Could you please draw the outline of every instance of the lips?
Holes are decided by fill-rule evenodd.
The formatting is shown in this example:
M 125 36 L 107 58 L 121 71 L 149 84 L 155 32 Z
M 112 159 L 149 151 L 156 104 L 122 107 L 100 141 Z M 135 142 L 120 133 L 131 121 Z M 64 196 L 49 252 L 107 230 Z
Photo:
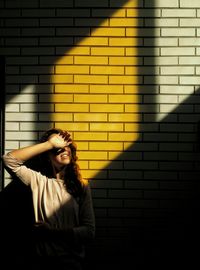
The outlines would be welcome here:
M 67 152 L 65 152 L 61 154 L 61 158 L 67 158 L 71 155 Z

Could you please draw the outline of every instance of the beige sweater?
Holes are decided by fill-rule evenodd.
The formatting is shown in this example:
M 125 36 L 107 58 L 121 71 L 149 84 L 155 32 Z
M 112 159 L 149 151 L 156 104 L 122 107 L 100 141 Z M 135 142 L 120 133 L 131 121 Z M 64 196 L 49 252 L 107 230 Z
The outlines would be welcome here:
M 95 221 L 92 200 L 90 186 L 86 186 L 83 197 L 78 201 L 70 194 L 69 194 L 64 186 L 63 180 L 57 180 L 54 178 L 48 178 L 44 175 L 25 166 L 22 161 L 16 159 L 9 153 L 2 157 L 3 158 L 5 166 L 21 180 L 27 185 L 29 185 L 32 191 L 33 204 L 35 217 L 35 222 L 42 221 L 47 222 L 51 228 L 59 229 L 63 230 L 68 229 L 73 229 L 76 241 L 82 246 L 82 244 L 94 238 L 95 230 Z M 52 250 L 48 248 L 48 253 L 51 255 L 56 255 L 55 250 L 55 246 Z M 60 247 L 57 250 L 63 254 L 65 248 L 65 244 Z M 82 248 L 79 255 L 81 256 L 83 252 Z

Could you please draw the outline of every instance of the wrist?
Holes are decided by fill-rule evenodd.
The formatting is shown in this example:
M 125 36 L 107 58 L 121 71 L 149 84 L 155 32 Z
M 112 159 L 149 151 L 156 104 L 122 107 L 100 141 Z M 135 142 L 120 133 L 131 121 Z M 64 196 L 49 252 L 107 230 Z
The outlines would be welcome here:
M 46 151 L 52 150 L 54 147 L 52 143 L 48 141 L 46 141 L 42 144 L 44 144 Z

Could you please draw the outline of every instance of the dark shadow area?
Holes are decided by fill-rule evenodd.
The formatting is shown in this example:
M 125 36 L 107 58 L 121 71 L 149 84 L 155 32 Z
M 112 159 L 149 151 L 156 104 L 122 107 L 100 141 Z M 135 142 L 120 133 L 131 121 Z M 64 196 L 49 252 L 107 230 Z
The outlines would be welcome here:
M 100 237 L 97 239 L 95 248 L 91 248 L 89 254 L 90 258 L 96 258 L 96 254 L 104 259 L 96 269 L 100 269 L 106 265 L 108 269 L 114 269 L 119 267 L 132 265 L 132 269 L 139 269 L 150 266 L 162 269 L 168 268 L 172 266 L 181 267 L 193 267 L 199 265 L 198 253 L 199 253 L 198 243 L 200 239 L 200 234 L 199 229 L 200 223 L 198 214 L 200 207 L 200 184 L 199 180 L 200 176 L 199 161 L 200 154 L 199 127 L 199 113 L 195 113 L 194 108 L 198 107 L 199 90 L 189 97 L 159 123 L 159 132 L 153 132 L 145 130 L 145 134 L 149 134 L 148 139 L 142 138 L 118 157 L 118 161 L 124 160 L 124 170 L 117 169 L 115 175 L 123 173 L 125 177 L 113 179 L 111 176 L 109 181 L 117 181 L 122 180 L 124 184 L 122 188 L 116 188 L 108 193 L 108 198 L 104 199 L 111 205 L 107 207 L 107 216 L 101 219 L 100 223 L 99 234 L 104 235 L 104 240 Z M 148 151 L 141 150 L 148 144 L 152 146 L 156 143 L 159 145 L 157 151 L 150 149 Z M 92 182 L 93 189 L 104 186 L 98 181 Z M 94 199 L 95 203 L 97 209 L 101 209 L 98 199 Z M 139 161 L 134 159 L 140 152 L 143 158 Z M 121 198 L 123 207 L 117 205 L 117 199 Z M 155 125 L 156 122 L 152 121 L 151 126 Z M 155 161 L 159 164 L 157 168 Z M 114 194 L 122 194 L 117 196 Z
M 30 264 L 30 260 L 32 252 L 31 237 L 31 231 L 33 223 L 34 217 L 32 203 L 32 198 L 30 189 L 26 186 L 19 180 L 13 178 L 13 181 L 4 188 L 0 193 L 0 223 L 1 239 L 0 243 L 1 265 L 0 269 L 12 269 L 15 267 L 20 267 L 20 269 L 27 269 Z

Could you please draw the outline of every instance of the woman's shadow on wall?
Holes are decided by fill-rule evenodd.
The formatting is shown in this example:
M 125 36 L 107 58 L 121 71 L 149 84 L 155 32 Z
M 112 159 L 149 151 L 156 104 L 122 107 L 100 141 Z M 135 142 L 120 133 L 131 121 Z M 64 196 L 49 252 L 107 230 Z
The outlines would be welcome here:
M 105 229 L 106 233 L 102 237 L 102 230 L 99 236 L 97 230 L 97 238 L 95 242 L 87 247 L 86 269 L 110 269 L 113 267 L 133 265 L 137 270 L 141 267 L 149 265 L 158 267 L 164 263 L 164 267 L 173 264 L 178 266 L 191 265 L 198 265 L 198 255 L 199 249 L 196 248 L 200 239 L 198 214 L 199 210 L 199 171 L 200 143 L 199 139 L 200 135 L 199 130 L 199 114 L 191 113 L 188 114 L 188 105 L 196 106 L 195 99 L 200 95 L 198 91 L 189 97 L 159 123 L 160 125 L 170 123 L 173 116 L 180 117 L 179 122 L 172 125 L 171 133 L 177 133 L 179 136 L 187 134 L 192 136 L 193 140 L 173 142 L 174 149 L 168 151 L 175 151 L 179 156 L 178 161 L 173 158 L 166 164 L 163 163 L 163 159 L 158 160 L 160 163 L 160 169 L 154 170 L 154 174 L 159 173 L 163 170 L 167 174 L 161 179 L 153 179 L 147 178 L 143 181 L 134 179 L 143 186 L 139 188 L 146 195 L 139 201 L 156 201 L 160 203 L 160 207 L 157 209 L 151 208 L 143 210 L 143 214 L 135 218 L 134 214 L 136 210 L 134 200 L 136 204 L 135 192 L 138 188 L 133 187 L 129 189 L 130 194 L 128 200 L 124 199 L 124 203 L 132 202 L 132 206 L 127 206 L 122 209 L 124 212 L 129 211 L 129 217 L 115 214 L 115 218 L 120 219 L 121 223 L 117 229 L 119 233 L 118 237 L 114 236 L 111 228 L 107 228 L 110 217 L 104 218 L 105 224 L 100 221 L 100 227 Z M 14 179 L 0 194 L 1 231 L 4 237 L 1 242 L 1 252 L 3 260 L 8 264 L 26 266 L 30 257 L 31 249 L 31 228 L 33 224 L 33 215 L 32 200 L 30 190 L 23 184 L 18 179 Z M 136 143 L 119 156 L 117 160 L 127 160 L 127 154 L 131 151 L 136 153 L 144 141 Z M 163 133 L 157 133 L 157 143 L 163 143 Z M 160 187 L 155 190 L 149 188 L 149 182 Z M 170 175 L 176 171 L 180 176 L 174 180 Z M 92 184 L 94 192 L 97 187 L 94 180 Z M 94 195 L 94 206 L 98 209 L 96 202 L 96 198 Z M 166 143 L 169 132 L 165 131 Z M 110 213 L 112 210 L 116 213 L 116 209 L 109 209 Z M 131 161 L 134 167 L 135 161 Z M 187 121 L 190 125 L 185 125 Z M 186 162 L 184 156 L 187 155 Z M 145 166 L 147 161 L 143 161 Z M 116 231 L 116 226 L 112 229 Z M 182 149 L 184 141 L 184 150 Z M 186 116 L 188 120 L 184 120 Z M 131 217 L 131 210 L 133 214 Z

